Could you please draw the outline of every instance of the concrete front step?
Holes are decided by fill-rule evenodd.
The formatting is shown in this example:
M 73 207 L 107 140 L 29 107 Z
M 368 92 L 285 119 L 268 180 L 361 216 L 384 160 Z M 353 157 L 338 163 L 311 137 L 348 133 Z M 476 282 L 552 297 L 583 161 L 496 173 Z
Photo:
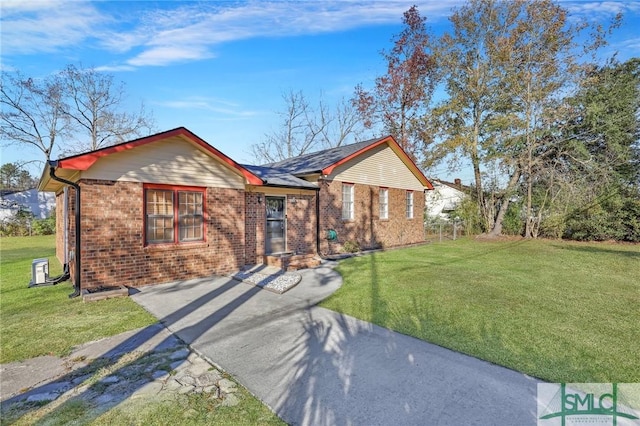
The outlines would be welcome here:
M 320 259 L 314 254 L 296 255 L 285 253 L 280 254 L 264 256 L 264 264 L 270 266 L 276 267 L 286 271 L 293 271 L 301 269 L 311 268 L 320 265 Z

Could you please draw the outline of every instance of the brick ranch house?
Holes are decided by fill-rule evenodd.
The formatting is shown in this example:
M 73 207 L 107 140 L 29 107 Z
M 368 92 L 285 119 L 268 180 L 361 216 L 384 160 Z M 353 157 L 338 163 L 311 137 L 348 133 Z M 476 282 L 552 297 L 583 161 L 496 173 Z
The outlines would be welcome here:
M 391 136 L 331 149 L 263 166 L 240 165 L 185 128 L 179 128 L 95 151 L 48 162 L 39 184 L 39 190 L 56 193 L 56 256 L 67 267 L 77 290 L 123 285 L 137 286 L 231 273 L 245 266 L 264 263 L 270 256 L 295 255 L 317 256 L 339 253 L 346 242 L 355 243 L 362 249 L 400 246 L 424 241 L 423 224 L 425 191 L 433 186 Z

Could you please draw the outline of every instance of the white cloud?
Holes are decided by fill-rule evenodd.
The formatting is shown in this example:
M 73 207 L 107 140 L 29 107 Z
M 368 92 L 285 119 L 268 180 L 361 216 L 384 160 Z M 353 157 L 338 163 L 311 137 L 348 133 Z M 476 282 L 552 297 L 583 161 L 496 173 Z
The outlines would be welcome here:
M 209 97 L 195 96 L 191 96 L 179 99 L 164 101 L 157 101 L 153 103 L 156 105 L 176 109 L 185 109 L 190 111 L 197 110 L 201 110 L 227 116 L 238 117 L 248 117 L 255 116 L 258 112 L 252 111 L 242 110 L 238 104 L 223 100 Z
M 281 37 L 346 30 L 360 26 L 399 23 L 402 15 L 413 2 L 401 1 L 292 1 L 202 2 L 187 5 L 181 2 L 156 2 L 128 4 L 77 1 L 35 0 L 29 1 L 7 0 L 2 3 L 2 29 L 4 54 L 49 52 L 72 48 L 92 41 L 110 52 L 123 55 L 139 52 L 123 62 L 129 66 L 162 66 L 177 62 L 192 61 L 216 56 L 211 52 L 219 43 L 256 37 Z M 430 19 L 446 16 L 453 4 L 437 5 L 429 2 L 419 7 L 422 14 Z
M 150 48 L 133 58 L 127 61 L 127 64 L 134 66 L 160 66 L 167 65 L 172 63 L 181 62 L 192 60 L 199 60 L 209 58 L 214 55 L 209 53 L 205 46 L 195 46 L 171 44 L 164 44 L 159 46 Z
M 100 28 L 108 19 L 100 14 L 93 6 L 85 1 L 27 1 L 3 0 L 1 8 L 2 12 L 1 29 L 3 55 L 18 54 L 26 54 L 42 52 L 52 52 L 64 47 L 76 46 L 84 42 L 96 32 L 96 28 Z
M 638 52 L 640 51 L 640 37 L 636 37 L 634 38 L 630 38 L 614 44 L 613 47 L 614 47 L 621 51 L 625 51 Z
M 197 5 L 182 6 L 171 10 L 151 11 L 140 20 L 140 26 L 129 33 L 116 35 L 105 42 L 108 46 L 125 44 L 133 48 L 141 48 L 142 52 L 126 62 L 135 66 L 149 66 L 166 65 L 176 62 L 212 57 L 211 49 L 223 42 L 259 37 L 280 37 L 341 31 L 361 26 L 399 23 L 402 15 L 411 5 L 404 1 L 349 1 L 279 2 L 222 3 L 201 3 Z M 437 6 L 430 3 L 419 9 L 423 15 L 442 17 L 448 15 L 452 3 Z
M 96 71 L 101 72 L 107 72 L 109 73 L 114 72 L 118 72 L 135 71 L 136 67 L 129 65 L 105 65 L 101 66 L 98 66 L 94 68 Z
M 628 1 L 630 2 L 612 1 L 568 1 L 566 2 L 561 2 L 561 6 L 565 7 L 575 18 L 585 18 L 591 20 L 595 20 L 608 17 L 612 17 L 619 13 L 632 12 L 640 11 L 640 2 Z
M 61 51 L 83 45 L 103 49 L 120 56 L 127 56 L 119 64 L 104 69 L 121 69 L 117 67 L 165 66 L 174 63 L 210 58 L 215 56 L 214 50 L 220 43 L 257 37 L 282 37 L 343 31 L 366 25 L 399 24 L 403 13 L 415 2 L 430 24 L 447 17 L 455 6 L 463 2 L 458 0 L 445 2 L 398 0 L 375 1 L 367 0 L 269 1 L 209 2 L 188 3 L 178 2 L 106 2 L 82 0 L 2 0 L 2 38 L 4 54 L 16 54 Z

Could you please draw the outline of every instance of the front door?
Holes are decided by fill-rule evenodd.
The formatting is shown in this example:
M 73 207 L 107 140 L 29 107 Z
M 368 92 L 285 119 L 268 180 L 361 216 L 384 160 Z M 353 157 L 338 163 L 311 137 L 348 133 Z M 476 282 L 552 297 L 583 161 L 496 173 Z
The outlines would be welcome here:
M 286 251 L 286 241 L 285 237 L 286 219 L 284 210 L 285 208 L 285 197 L 266 197 L 266 253 L 269 254 L 278 253 Z

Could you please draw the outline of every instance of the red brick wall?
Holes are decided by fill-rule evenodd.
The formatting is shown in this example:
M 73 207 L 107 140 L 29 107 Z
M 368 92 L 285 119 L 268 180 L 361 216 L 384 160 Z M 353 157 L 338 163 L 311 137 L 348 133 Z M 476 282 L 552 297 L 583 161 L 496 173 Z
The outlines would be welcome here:
M 316 222 L 315 195 L 295 195 L 291 194 L 287 198 L 286 215 L 287 213 L 287 250 L 299 254 L 310 254 L 316 252 Z M 291 201 L 295 199 L 295 204 Z
M 354 220 L 342 220 L 342 181 L 320 181 L 321 189 L 320 199 L 321 233 L 321 254 L 333 254 L 343 251 L 343 244 L 348 241 L 357 242 L 361 249 L 398 246 L 419 243 L 424 241 L 423 219 L 424 195 L 423 191 L 414 191 L 414 219 L 407 219 L 405 207 L 406 199 L 406 189 L 388 188 L 389 194 L 388 202 L 389 218 L 385 220 L 379 220 L 379 187 L 360 184 L 354 184 Z M 337 241 L 327 241 L 326 236 L 327 229 L 334 229 L 337 233 Z
M 81 279 L 83 288 L 118 285 L 136 286 L 231 273 L 246 264 L 261 263 L 265 248 L 265 195 L 231 189 L 207 188 L 206 195 L 207 210 L 206 241 L 201 243 L 152 245 L 144 245 L 143 187 L 142 183 L 82 180 L 82 270 Z M 424 238 L 422 222 L 424 195 L 421 191 L 414 191 L 414 219 L 408 220 L 405 215 L 405 190 L 389 188 L 389 220 L 379 220 L 378 187 L 355 184 L 355 220 L 348 221 L 342 220 L 342 181 L 321 182 L 320 209 L 321 254 L 339 253 L 346 241 L 356 241 L 362 249 L 382 246 L 389 247 L 422 242 Z M 287 194 L 287 249 L 298 254 L 316 253 L 315 194 L 300 195 Z M 60 194 L 57 199 L 57 257 L 63 261 L 63 202 Z M 69 250 L 75 250 L 74 208 L 75 190 L 69 189 Z M 338 236 L 337 242 L 328 242 L 325 237 L 327 229 L 336 229 Z M 74 261 L 70 258 L 71 276 L 74 277 Z
M 144 245 L 143 187 L 142 183 L 84 180 L 80 182 L 82 190 L 82 271 L 81 280 L 83 288 L 117 285 L 137 286 L 188 279 L 232 272 L 244 264 L 245 252 L 245 234 L 244 230 L 245 200 L 244 191 L 231 189 L 207 188 L 206 195 L 206 241 L 201 243 L 150 245 Z
M 266 219 L 266 211 L 264 202 L 265 198 L 264 194 L 256 193 L 246 193 L 245 212 L 246 222 L 245 231 L 246 253 L 246 264 L 258 264 L 262 263 L 262 258 L 265 252 L 265 243 L 264 239 L 265 235 Z

